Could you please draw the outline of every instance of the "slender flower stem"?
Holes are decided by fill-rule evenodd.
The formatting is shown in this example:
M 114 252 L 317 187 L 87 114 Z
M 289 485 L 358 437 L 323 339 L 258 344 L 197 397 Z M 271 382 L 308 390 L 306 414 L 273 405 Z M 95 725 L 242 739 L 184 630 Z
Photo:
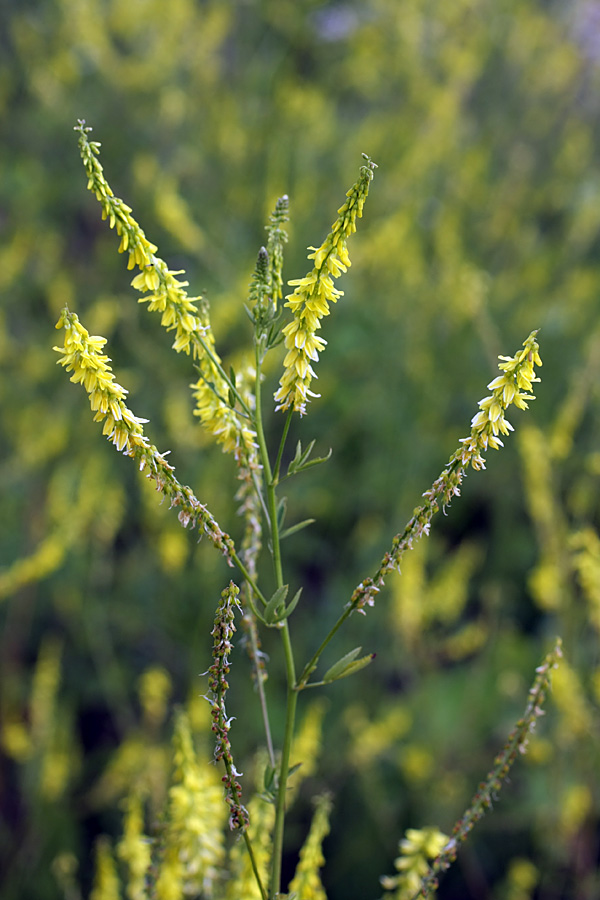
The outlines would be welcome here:
M 257 865 L 256 860 L 250 839 L 246 830 L 243 836 L 249 856 L 253 872 L 263 900 L 269 900 L 267 892 L 263 885 Z
M 274 769 L 276 764 L 266 697 L 264 686 L 264 682 L 265 676 L 259 663 L 259 650 L 256 623 L 256 619 L 249 614 L 250 624 L 248 629 L 249 639 L 251 643 L 253 664 L 255 668 L 255 677 L 261 710 L 270 765 Z
M 238 391 L 236 385 L 225 371 L 220 361 L 215 355 L 208 344 L 200 334 L 196 333 L 194 337 L 201 346 L 210 360 L 225 382 L 228 388 L 233 394 L 235 398 L 239 403 L 246 415 L 251 419 L 252 413 L 248 406 L 241 395 Z M 220 398 L 225 402 L 225 398 Z
M 293 410 L 289 410 L 284 427 L 277 456 L 273 473 L 273 480 L 276 485 L 279 481 L 280 468 L 285 445 L 289 431 L 290 426 L 293 413 Z
M 301 690 L 308 686 L 307 681 L 314 670 L 323 651 L 339 629 L 353 611 L 353 607 L 348 605 L 324 639 L 315 653 L 311 658 L 304 668 L 296 686 L 297 691 Z
M 245 565 L 235 551 L 231 551 L 230 556 L 231 561 L 235 564 L 251 588 L 256 594 L 266 607 L 267 599 L 257 585 L 255 580 L 250 573 Z
M 285 662 L 287 684 L 286 717 L 278 779 L 271 873 L 271 896 L 275 897 L 280 890 L 286 795 L 292 741 L 294 732 L 297 698 L 295 666 L 288 622 L 284 620 L 281 631 Z M 265 480 L 273 562 L 277 588 L 282 587 L 284 583 L 277 516 L 276 482 L 273 477 L 267 450 L 262 421 L 260 378 L 260 359 L 257 347 L 256 354 L 256 385 L 255 392 L 256 414 L 256 432 Z M 277 471 L 280 464 L 285 438 L 289 429 L 291 415 L 288 415 L 277 458 Z
M 273 836 L 273 849 L 271 879 L 271 897 L 276 897 L 280 889 L 285 813 L 285 808 L 291 749 L 294 731 L 298 693 L 295 686 L 295 670 L 291 643 L 287 620 L 282 631 L 282 638 L 284 650 L 288 686 L 287 688 L 286 719 L 279 774 L 279 780 L 276 803 L 276 815 Z
M 460 844 L 464 842 L 475 825 L 492 806 L 513 764 L 520 754 L 526 754 L 530 734 L 534 731 L 538 719 L 544 715 L 543 703 L 547 692 L 551 686 L 552 671 L 558 667 L 562 656 L 562 640 L 557 638 L 554 647 L 545 657 L 541 665 L 536 668 L 536 676 L 529 693 L 528 702 L 523 715 L 516 723 L 508 738 L 504 747 L 494 760 L 493 767 L 478 787 L 469 807 L 460 819 L 456 822 L 452 831 L 452 836 L 441 850 L 422 880 L 420 889 L 411 900 L 425 899 L 437 890 L 439 875 L 445 872 L 456 859 Z

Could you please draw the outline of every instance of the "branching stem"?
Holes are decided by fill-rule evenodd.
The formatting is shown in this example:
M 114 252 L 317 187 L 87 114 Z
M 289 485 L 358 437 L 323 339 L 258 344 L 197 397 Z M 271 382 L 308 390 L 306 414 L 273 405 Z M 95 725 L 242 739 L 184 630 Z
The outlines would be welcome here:
M 288 622 L 283 621 L 281 631 L 286 671 L 287 689 L 286 718 L 279 770 L 276 804 L 276 813 L 273 837 L 273 851 L 271 869 L 271 896 L 275 897 L 280 890 L 286 794 L 292 741 L 294 730 L 297 699 L 295 666 Z M 257 346 L 256 353 L 255 427 L 264 476 L 274 572 L 277 589 L 284 585 L 277 512 L 276 480 L 273 476 L 264 434 L 262 418 L 260 358 Z M 288 415 L 280 444 L 276 466 L 278 472 L 291 417 Z

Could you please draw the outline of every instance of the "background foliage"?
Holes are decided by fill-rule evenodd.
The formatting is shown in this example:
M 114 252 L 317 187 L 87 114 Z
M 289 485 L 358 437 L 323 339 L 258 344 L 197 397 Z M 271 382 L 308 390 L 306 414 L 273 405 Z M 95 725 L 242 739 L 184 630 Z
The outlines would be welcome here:
M 1 179 L 0 186 L 0 407 L 2 515 L 0 519 L 1 676 L 0 863 L 3 897 L 51 898 L 74 853 L 87 895 L 93 839 L 121 829 L 120 781 L 106 777 L 120 747 L 154 747 L 160 772 L 170 727 L 149 716 L 137 693 L 141 675 L 157 665 L 169 673 L 172 704 L 203 693 L 214 609 L 227 574 L 218 555 L 186 534 L 144 481 L 101 438 L 79 393 L 55 366 L 53 325 L 66 301 L 96 333 L 106 335 L 118 378 L 131 388 L 133 409 L 149 419 L 158 448 L 172 447 L 178 471 L 235 537 L 231 460 L 214 449 L 191 416 L 190 368 L 134 299 L 122 259 L 85 186 L 72 125 L 84 116 L 103 145 L 104 169 L 172 268 L 185 267 L 194 289 L 208 295 L 221 353 L 236 359 L 248 338 L 243 301 L 268 212 L 282 192 L 291 196 L 292 227 L 285 275 L 296 278 L 306 270 L 305 247 L 322 239 L 366 150 L 379 165 L 342 300 L 324 329 L 330 344 L 319 371 L 321 394 L 293 435 L 334 450 L 333 462 L 308 474 L 290 499 L 299 520 L 316 514 L 317 524 L 289 542 L 309 607 L 293 619 L 295 642 L 312 650 L 311 620 L 332 621 L 358 581 L 373 570 L 390 535 L 399 530 L 464 433 L 500 353 L 513 353 L 530 329 L 539 327 L 544 367 L 534 409 L 511 417 L 517 433 L 481 474 L 472 474 L 454 506 L 365 620 L 357 616 L 341 650 L 360 644 L 378 657 L 367 673 L 330 689 L 318 787 L 329 786 L 335 799 L 325 878 L 330 900 L 377 897 L 405 827 L 433 824 L 450 829 L 523 704 L 531 673 L 556 632 L 564 637 L 566 663 L 556 681 L 549 719 L 499 804 L 464 850 L 441 895 L 450 898 L 591 898 L 598 895 L 598 745 L 600 582 L 598 406 L 600 357 L 598 4 L 533 0 L 362 0 L 358 2 L 139 0 L 53 0 L 44 4 L 5 1 L 0 32 Z M 259 743 L 255 699 L 239 652 L 229 705 L 237 717 L 236 737 L 247 754 Z M 306 825 L 300 817 L 290 831 L 290 859 Z M 278 660 L 272 659 L 269 686 L 277 704 Z

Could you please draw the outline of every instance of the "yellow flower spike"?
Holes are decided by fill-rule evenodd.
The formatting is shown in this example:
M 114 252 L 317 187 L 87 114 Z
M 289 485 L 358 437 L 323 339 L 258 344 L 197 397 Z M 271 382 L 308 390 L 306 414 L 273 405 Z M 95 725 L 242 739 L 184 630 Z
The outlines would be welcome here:
M 143 810 L 140 795 L 132 795 L 127 799 L 123 836 L 117 847 L 117 856 L 126 863 L 129 875 L 127 882 L 126 894 L 129 900 L 147 900 L 146 881 L 146 875 L 151 863 L 151 848 L 149 839 L 143 834 Z
M 90 900 L 121 900 L 121 894 L 119 881 L 110 843 L 106 837 L 100 837 L 96 844 L 96 851 L 95 870 L 93 886 L 90 896 Z
M 375 575 L 365 579 L 356 587 L 349 604 L 352 609 L 364 612 L 364 607 L 373 605 L 388 572 L 398 568 L 402 555 L 418 540 L 429 533 L 432 518 L 436 512 L 447 507 L 455 496 L 460 495 L 460 485 L 469 465 L 476 470 L 485 469 L 483 453 L 489 449 L 498 449 L 504 445 L 498 434 L 507 435 L 513 428 L 503 415 L 510 404 L 522 409 L 528 408 L 527 400 L 535 399 L 533 395 L 521 393 L 521 388 L 531 390 L 532 383 L 541 381 L 536 377 L 533 365 L 541 365 L 537 340 L 537 331 L 533 331 L 523 343 L 524 349 L 517 352 L 514 357 L 501 357 L 499 367 L 505 374 L 495 379 L 487 386 L 493 393 L 479 402 L 479 412 L 472 418 L 470 435 L 460 440 L 461 445 L 451 457 L 446 467 L 430 489 L 423 494 L 426 502 L 415 510 L 404 531 L 394 537 L 391 549 L 385 555 Z
M 331 808 L 331 802 L 328 795 L 324 795 L 316 800 L 316 808 L 309 833 L 300 853 L 300 857 L 294 876 L 289 886 L 289 893 L 294 894 L 298 900 L 327 900 L 319 873 L 320 868 L 324 865 L 325 861 L 322 850 L 323 839 L 329 832 L 329 816 Z
M 193 387 L 197 403 L 195 414 L 199 416 L 203 425 L 222 444 L 225 451 L 234 453 L 238 462 L 252 467 L 256 456 L 255 435 L 247 420 L 242 417 L 227 403 L 228 387 L 219 369 L 221 360 L 216 351 L 206 303 L 201 297 L 189 297 L 185 290 L 189 283 L 176 278 L 182 271 L 170 271 L 165 261 L 156 256 L 157 246 L 150 242 L 132 215 L 131 207 L 115 196 L 107 182 L 99 161 L 100 143 L 88 140 L 90 130 L 81 119 L 75 129 L 79 134 L 80 153 L 88 178 L 88 189 L 94 192 L 102 207 L 102 217 L 109 220 L 110 228 L 114 227 L 121 239 L 119 252 L 129 252 L 128 269 L 140 268 L 140 272 L 131 280 L 132 287 L 147 295 L 139 298 L 138 302 L 148 304 L 148 310 L 162 313 L 161 323 L 167 331 L 175 331 L 173 349 L 177 352 L 184 352 L 198 361 L 201 377 Z
M 387 890 L 395 890 L 394 900 L 412 900 L 420 891 L 422 880 L 429 870 L 429 861 L 435 859 L 442 851 L 450 838 L 432 826 L 420 829 L 408 829 L 405 833 L 405 838 L 400 841 L 399 847 L 401 854 L 393 863 L 399 875 L 391 877 L 381 877 L 382 886 Z
M 222 531 L 210 512 L 198 501 L 189 487 L 180 484 L 173 473 L 174 469 L 144 435 L 143 425 L 149 420 L 136 417 L 123 401 L 128 391 L 114 381 L 109 357 L 100 352 L 107 340 L 98 336 L 91 337 L 75 315 L 65 307 L 55 328 L 65 328 L 64 346 L 52 348 L 63 355 L 58 362 L 73 373 L 71 381 L 82 382 L 89 395 L 92 408 L 95 412 L 94 421 L 104 421 L 103 432 L 119 451 L 135 459 L 141 471 L 147 469 L 147 476 L 154 480 L 159 491 L 169 498 L 171 506 L 180 507 L 179 520 L 185 528 L 191 521 L 192 527 L 198 524 L 211 541 L 226 557 L 230 563 L 234 545 L 230 537 Z
M 319 248 L 309 247 L 308 259 L 314 261 L 314 267 L 305 277 L 287 282 L 295 291 L 286 297 L 285 306 L 292 310 L 294 320 L 283 328 L 285 348 L 289 351 L 284 360 L 284 370 L 278 391 L 274 395 L 278 410 L 293 409 L 303 415 L 309 398 L 320 396 L 309 389 L 312 379 L 317 377 L 308 360 L 318 362 L 318 352 L 324 348 L 326 341 L 315 336 L 315 332 L 320 326 L 320 320 L 330 313 L 329 304 L 336 302 L 344 293 L 334 287 L 333 279 L 346 272 L 350 263 L 345 240 L 355 231 L 355 219 L 362 214 L 362 209 L 376 166 L 371 159 L 365 156 L 366 163 L 361 167 L 359 179 L 347 193 L 347 200 L 338 211 L 338 219 L 334 222 L 330 233 Z M 297 339 L 298 334 L 305 335 L 301 343 Z
M 180 711 L 176 720 L 173 742 L 175 768 L 173 784 L 169 792 L 168 826 L 165 837 L 165 845 L 155 892 L 160 900 L 190 895 L 212 896 L 212 886 L 220 871 L 225 854 L 223 828 L 227 815 L 227 808 L 223 801 L 222 784 L 216 769 L 208 761 L 201 765 L 194 750 L 188 716 Z

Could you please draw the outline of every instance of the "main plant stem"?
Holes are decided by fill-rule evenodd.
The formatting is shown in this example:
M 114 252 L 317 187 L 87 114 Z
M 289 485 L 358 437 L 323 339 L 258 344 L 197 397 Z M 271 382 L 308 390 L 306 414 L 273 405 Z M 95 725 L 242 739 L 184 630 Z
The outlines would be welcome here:
M 271 871 L 270 896 L 273 900 L 280 891 L 287 782 L 289 774 L 291 749 L 294 732 L 297 699 L 295 665 L 288 623 L 286 619 L 280 627 L 283 644 L 287 686 L 286 717 L 278 777 Z M 269 522 L 272 557 L 277 588 L 282 587 L 284 583 L 277 515 L 277 502 L 276 491 L 284 443 L 289 429 L 290 417 L 286 420 L 284 432 L 279 448 L 274 478 L 271 467 L 262 424 L 260 355 L 257 346 L 256 359 L 256 384 L 255 391 L 256 411 L 256 428 L 266 491 L 266 504 Z

